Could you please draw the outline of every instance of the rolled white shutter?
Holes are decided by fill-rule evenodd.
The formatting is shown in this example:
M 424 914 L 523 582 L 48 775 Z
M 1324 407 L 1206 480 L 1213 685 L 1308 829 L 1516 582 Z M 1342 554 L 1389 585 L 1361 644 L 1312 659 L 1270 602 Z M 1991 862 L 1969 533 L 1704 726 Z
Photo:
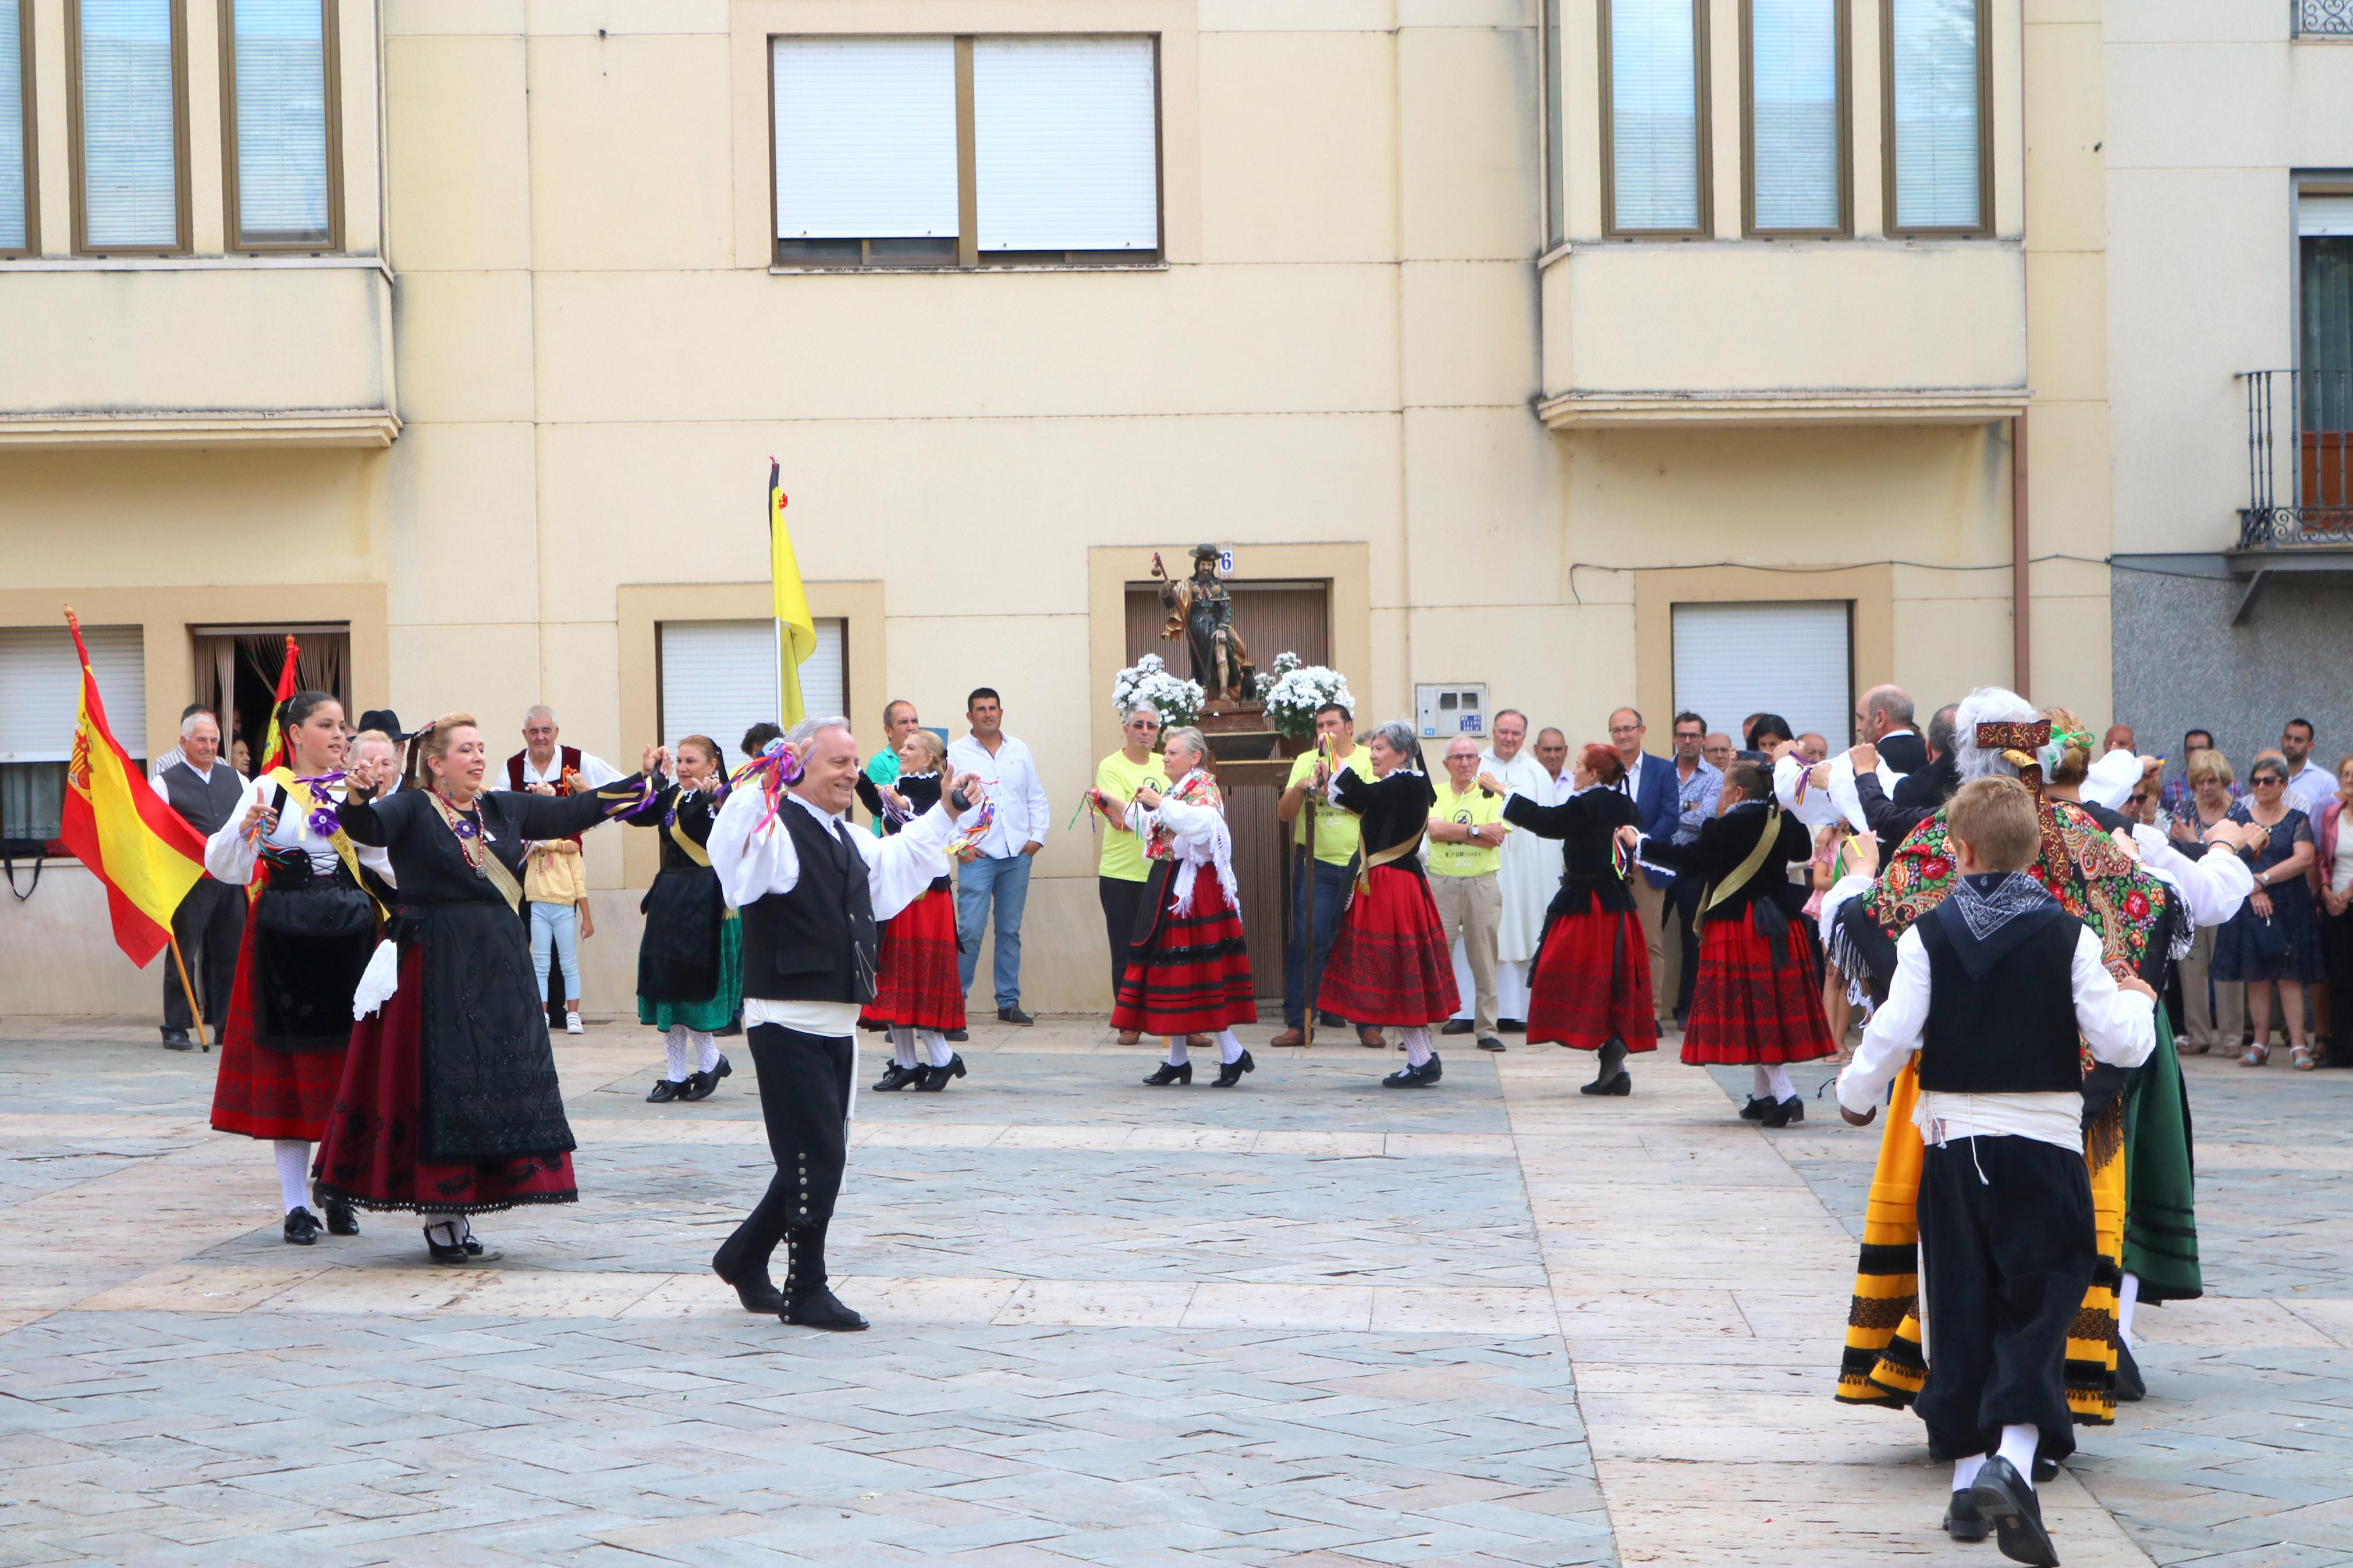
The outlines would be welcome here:
M 1841 750 L 1851 731 L 1852 701 L 1849 606 L 1845 602 L 1678 604 L 1672 609 L 1673 685 L 1676 710 L 1699 713 L 1712 731 L 1722 731 L 1741 744 L 1740 723 L 1751 712 L 1772 712 L 1787 720 L 1796 733 L 1818 732 Z
M 1841 219 L 1838 26 L 1836 0 L 1751 0 L 1751 88 L 1756 226 L 1766 230 L 1836 228 Z
M 772 44 L 776 234 L 781 238 L 955 237 L 959 229 L 955 51 L 949 37 L 781 37 Z
M 1156 250 L 1159 247 L 1155 49 L 1149 37 L 981 37 L 973 44 L 975 144 L 980 250 Z
M 798 667 L 805 713 L 811 717 L 846 716 L 845 684 L 845 623 L 839 618 L 819 618 L 815 621 L 816 646 L 809 658 Z
M 322 0 L 234 0 L 232 16 L 238 220 L 243 238 L 326 240 L 329 231 L 324 22 Z
M 730 767 L 744 760 L 739 747 L 741 737 L 754 723 L 780 721 L 776 623 L 764 620 L 666 622 L 660 626 L 662 740 L 673 749 L 686 735 L 702 734 L 718 742 Z M 813 717 L 842 712 L 845 625 L 839 618 L 821 618 L 816 622 L 817 648 L 799 668 L 805 712 Z
M 1692 230 L 1701 228 L 1695 27 L 1693 0 L 1605 0 L 1609 5 L 1612 226 L 1619 230 Z
M 2297 205 L 2298 234 L 2306 237 L 2353 237 L 2353 193 L 2299 192 Z
M 23 55 L 23 16 L 25 0 L 0 0 L 0 250 L 23 249 L 27 239 Z
M 1982 219 L 1979 172 L 1978 0 L 1891 0 L 1896 226 L 1904 228 L 1977 227 Z
M 172 60 L 174 20 L 172 0 L 79 0 L 85 231 L 89 246 L 173 247 L 178 245 L 175 81 Z
M 61 762 L 70 759 L 79 710 L 80 673 L 69 632 L 61 627 L 0 627 L 0 763 Z M 83 626 L 82 631 L 110 729 L 132 758 L 143 760 L 147 750 L 142 627 L 135 626 Z

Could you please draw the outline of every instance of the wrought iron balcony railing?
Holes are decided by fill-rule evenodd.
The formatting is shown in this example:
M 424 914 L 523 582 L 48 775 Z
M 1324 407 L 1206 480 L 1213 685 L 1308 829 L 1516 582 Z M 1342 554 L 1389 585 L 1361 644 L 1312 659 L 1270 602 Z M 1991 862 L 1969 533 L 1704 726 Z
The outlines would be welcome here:
M 2353 37 L 2353 0 L 2292 0 L 2295 33 L 2299 37 Z
M 2241 512 L 2240 550 L 2274 550 L 2309 545 L 2353 545 L 2353 370 L 2246 372 L 2250 502 Z

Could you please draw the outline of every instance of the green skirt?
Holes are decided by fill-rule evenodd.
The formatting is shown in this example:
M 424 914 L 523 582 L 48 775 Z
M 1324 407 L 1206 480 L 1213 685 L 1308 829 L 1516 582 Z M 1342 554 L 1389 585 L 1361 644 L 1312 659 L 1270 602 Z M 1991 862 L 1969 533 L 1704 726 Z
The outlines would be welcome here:
M 2127 1201 L 2122 1268 L 2140 1279 L 2139 1300 L 2153 1304 L 2200 1297 L 2202 1289 L 2195 1215 L 2190 1113 L 2168 1017 L 2161 1006 L 2157 1011 L 2157 1045 L 2148 1061 L 2132 1072 L 2127 1083 L 2126 1143 Z
M 741 921 L 731 910 L 722 921 L 719 988 L 712 997 L 698 1001 L 659 1001 L 639 996 L 638 1005 L 639 1023 L 667 1030 L 677 1026 L 705 1034 L 726 1026 L 736 1016 L 742 995 Z

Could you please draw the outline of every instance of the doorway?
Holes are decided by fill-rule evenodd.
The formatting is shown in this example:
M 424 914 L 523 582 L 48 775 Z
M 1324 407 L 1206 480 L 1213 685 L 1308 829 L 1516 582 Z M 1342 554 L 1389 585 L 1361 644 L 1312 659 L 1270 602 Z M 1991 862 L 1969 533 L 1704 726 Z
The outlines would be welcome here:
M 195 700 L 218 714 L 223 731 L 223 752 L 248 777 L 259 768 L 288 636 L 297 641 L 297 689 L 326 691 L 336 698 L 350 722 L 357 723 L 350 687 L 350 637 L 348 622 L 280 626 L 192 626 L 195 666 Z M 238 763 L 236 745 L 245 742 L 246 754 Z

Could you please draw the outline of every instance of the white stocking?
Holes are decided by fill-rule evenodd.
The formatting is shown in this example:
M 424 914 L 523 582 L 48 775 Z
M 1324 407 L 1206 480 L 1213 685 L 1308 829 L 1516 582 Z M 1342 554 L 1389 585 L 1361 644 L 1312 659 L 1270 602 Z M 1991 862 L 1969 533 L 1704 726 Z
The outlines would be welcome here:
M 1168 1051 L 1166 1060 L 1169 1065 L 1181 1067 L 1189 1065 L 1189 1056 L 1187 1037 L 1175 1034 L 1167 1038 Z
M 2031 1489 L 2033 1485 L 2032 1471 L 2039 1441 L 2039 1429 L 2031 1424 L 2014 1424 L 2004 1426 L 1999 1453 L 2009 1461 L 2020 1477 Z
M 2120 1338 L 2126 1350 L 2134 1344 L 2133 1323 L 2141 1280 L 2136 1273 L 2127 1272 L 2123 1275 L 2122 1286 L 2118 1293 L 2118 1322 Z
M 1231 1029 L 1228 1028 L 1219 1032 L 1217 1037 L 1219 1048 L 1221 1064 L 1236 1063 L 1244 1053 L 1244 1048 Z
M 1978 1454 L 1957 1459 L 1954 1463 L 1952 1489 L 1957 1492 L 1967 1490 L 1972 1486 L 1988 1456 Z
M 296 1208 L 308 1206 L 308 1176 L 311 1144 L 305 1140 L 280 1139 L 273 1141 L 276 1167 L 280 1185 L 283 1213 L 290 1213 Z
M 686 1037 L 687 1031 L 679 1026 L 672 1026 L 665 1032 L 663 1038 L 666 1057 L 667 1080 L 673 1083 L 681 1083 L 688 1078 Z
M 920 1032 L 919 1038 L 928 1057 L 929 1065 L 936 1069 L 949 1067 L 954 1054 L 943 1033 L 936 1030 L 924 1030 Z
M 721 1054 L 712 1035 L 707 1032 L 691 1031 L 688 1036 L 696 1053 L 697 1070 L 707 1073 L 714 1071 L 718 1065 Z
M 914 1044 L 913 1031 L 911 1027 L 893 1026 L 889 1032 L 893 1048 L 893 1064 L 902 1069 L 913 1069 L 920 1065 Z
M 1777 1102 L 1785 1101 L 1797 1097 L 1797 1091 L 1785 1066 L 1777 1064 L 1761 1069 L 1765 1077 L 1765 1091 Z
M 1769 1098 L 1771 1091 L 1770 1079 L 1767 1068 L 1761 1064 L 1752 1064 L 1752 1098 L 1760 1100 Z
M 1406 1027 L 1402 1032 L 1402 1039 L 1406 1047 L 1408 1067 L 1417 1068 L 1430 1061 L 1434 1054 L 1430 1040 L 1430 1032 L 1427 1026 Z

